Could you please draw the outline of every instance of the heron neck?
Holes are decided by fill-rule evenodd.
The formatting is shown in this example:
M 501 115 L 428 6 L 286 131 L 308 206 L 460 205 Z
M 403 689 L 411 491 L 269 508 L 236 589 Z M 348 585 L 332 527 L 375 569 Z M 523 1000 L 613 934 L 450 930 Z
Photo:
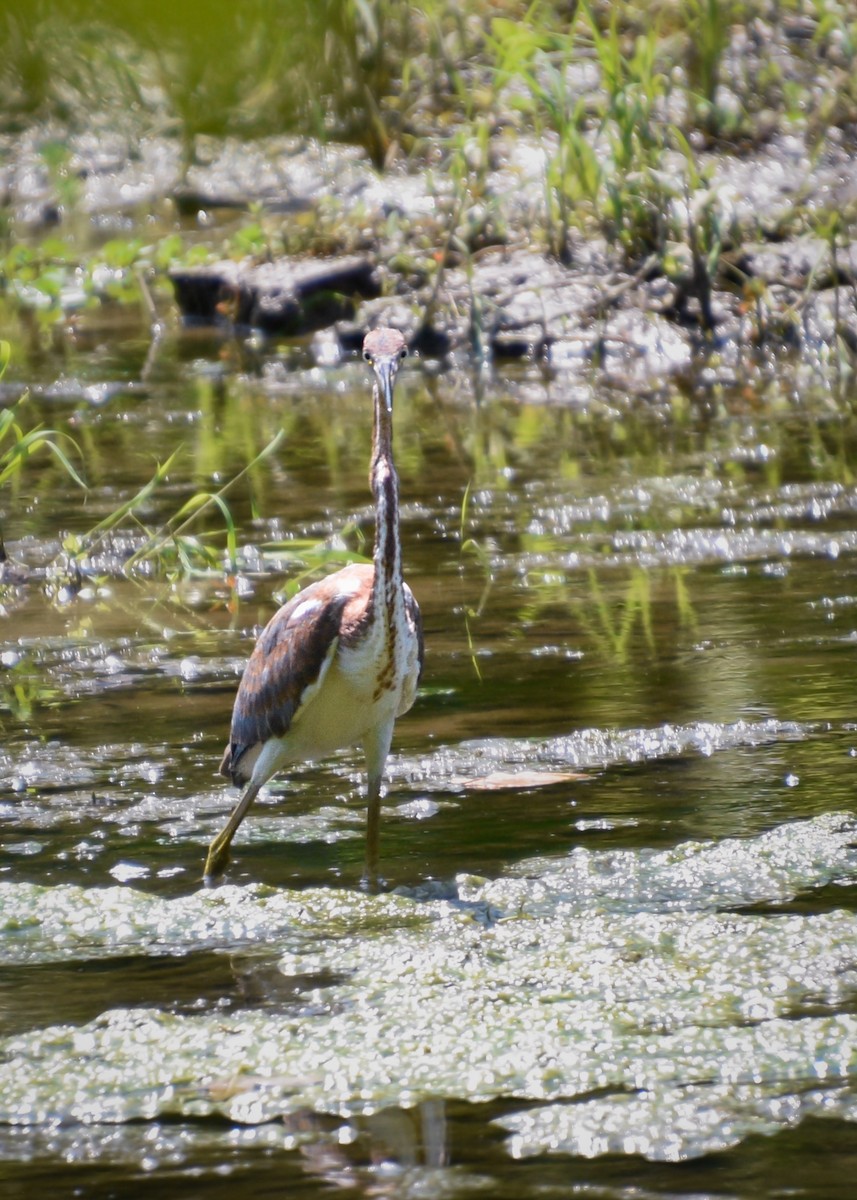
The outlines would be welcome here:
M 388 611 L 394 606 L 396 597 L 402 590 L 402 568 L 399 532 L 399 493 L 398 478 L 392 455 L 392 432 L 389 414 L 379 412 L 380 406 L 376 404 L 376 412 L 370 480 L 375 503 L 376 519 L 373 559 L 374 565 L 373 606 Z

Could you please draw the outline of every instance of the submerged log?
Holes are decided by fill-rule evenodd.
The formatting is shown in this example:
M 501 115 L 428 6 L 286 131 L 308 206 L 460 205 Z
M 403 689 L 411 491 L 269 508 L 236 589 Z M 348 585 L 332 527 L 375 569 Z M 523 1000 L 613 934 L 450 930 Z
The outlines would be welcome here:
M 174 269 L 170 275 L 178 306 L 184 319 L 210 324 L 227 322 L 239 326 L 258 329 L 266 333 L 296 336 L 323 328 L 354 315 L 356 301 L 380 296 L 380 282 L 373 262 L 362 255 L 323 260 L 298 260 L 284 259 L 263 263 L 236 262 L 227 260 L 201 266 Z

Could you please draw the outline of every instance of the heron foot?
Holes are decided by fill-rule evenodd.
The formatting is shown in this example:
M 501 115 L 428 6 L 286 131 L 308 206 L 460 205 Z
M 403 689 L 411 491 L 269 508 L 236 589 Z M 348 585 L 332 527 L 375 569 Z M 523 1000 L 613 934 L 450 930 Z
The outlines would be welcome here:
M 210 844 L 204 870 L 204 878 L 207 886 L 215 886 L 220 882 L 230 859 L 230 845 L 237 830 L 247 811 L 258 793 L 261 784 L 251 781 L 232 812 L 225 826 Z
M 360 881 L 360 890 L 370 895 L 374 895 L 379 894 L 387 890 L 389 886 L 388 881 L 383 877 L 378 875 L 376 871 L 372 871 L 365 869 Z

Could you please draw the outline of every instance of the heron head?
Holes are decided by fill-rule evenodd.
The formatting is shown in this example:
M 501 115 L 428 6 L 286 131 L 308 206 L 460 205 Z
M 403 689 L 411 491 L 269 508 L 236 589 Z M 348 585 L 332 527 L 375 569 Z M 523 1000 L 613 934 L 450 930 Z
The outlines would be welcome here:
M 388 414 L 392 412 L 393 389 L 400 362 L 408 353 L 407 344 L 403 335 L 398 331 L 391 328 L 380 328 L 368 332 L 363 343 L 363 357 L 373 368 L 380 396 Z

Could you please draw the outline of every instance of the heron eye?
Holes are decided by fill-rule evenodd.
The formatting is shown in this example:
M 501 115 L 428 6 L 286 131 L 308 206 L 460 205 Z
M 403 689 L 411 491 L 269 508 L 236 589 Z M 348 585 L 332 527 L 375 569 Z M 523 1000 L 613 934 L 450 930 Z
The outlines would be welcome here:
M 363 357 L 367 363 L 371 363 L 372 359 L 372 354 L 367 350 L 363 350 Z
M 406 358 L 408 354 L 408 350 L 407 347 L 402 347 L 399 357 L 402 359 Z

